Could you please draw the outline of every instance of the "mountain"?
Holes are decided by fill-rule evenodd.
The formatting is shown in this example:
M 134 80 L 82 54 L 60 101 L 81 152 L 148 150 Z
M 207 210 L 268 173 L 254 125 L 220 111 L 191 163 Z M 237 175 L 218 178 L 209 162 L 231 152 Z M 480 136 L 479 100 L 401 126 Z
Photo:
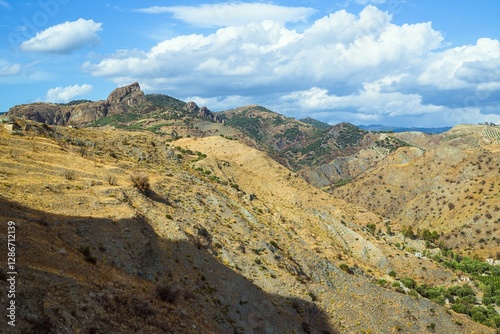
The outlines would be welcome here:
M 358 333 L 362 332 L 447 333 L 493 333 L 500 319 L 494 305 L 500 303 L 500 290 L 495 283 L 500 274 L 500 267 L 492 264 L 499 256 L 497 239 L 500 134 L 495 126 L 459 126 L 441 134 L 428 135 L 420 132 L 372 133 L 348 123 L 325 127 L 289 118 L 255 104 L 213 114 L 208 108 L 160 94 L 144 95 L 135 84 L 113 91 L 105 102 L 76 101 L 42 113 L 37 105 L 12 107 L 0 128 L 0 219 L 15 222 L 19 250 L 16 261 L 23 284 L 18 286 L 18 329 L 22 332 L 114 332 L 242 333 L 251 332 Z M 104 104 L 106 115 L 75 127 L 56 125 L 62 111 L 68 112 L 66 125 L 90 113 L 76 113 L 78 105 Z M 1 303 L 8 304 L 7 294 L 1 294 Z M 0 234 L 7 236 L 7 225 L 3 224 Z M 31 120 L 43 118 L 43 124 Z
M 327 129 L 331 127 L 332 126 L 328 124 L 314 119 L 309 117 L 299 120 L 304 123 L 312 125 L 315 127 L 322 129 Z
M 98 127 L 107 126 L 131 130 L 145 130 L 164 135 L 170 135 L 173 140 L 185 136 L 202 136 L 220 135 L 239 140 L 253 147 L 265 151 L 276 160 L 299 174 L 317 187 L 323 187 L 332 184 L 341 184 L 358 176 L 397 147 L 409 145 L 402 140 L 378 134 L 373 134 L 348 123 L 331 126 L 309 118 L 301 121 L 281 115 L 258 105 L 251 105 L 216 113 L 211 112 L 207 107 L 199 107 L 193 102 L 185 102 L 166 95 L 158 94 L 145 95 L 137 82 L 127 86 L 118 88 L 111 93 L 105 101 L 90 102 L 85 100 L 62 104 L 37 103 L 12 107 L 7 114 L 13 116 L 18 116 L 48 124 Z
M 393 247 L 366 230 L 367 224 L 381 224 L 380 217 L 322 192 L 311 186 L 263 153 L 237 141 L 218 136 L 180 139 L 168 145 L 164 137 L 148 132 L 133 132 L 109 129 L 54 127 L 14 118 L 22 135 L 9 134 L 4 128 L 0 130 L 2 193 L 0 200 L 2 220 L 16 222 L 16 269 L 24 283 L 17 286 L 18 317 L 17 330 L 37 332 L 55 330 L 59 332 L 129 332 L 133 331 L 195 333 L 259 332 L 352 333 L 367 331 L 420 333 L 429 331 L 429 325 L 445 333 L 489 333 L 493 331 L 424 298 L 415 298 L 383 282 L 398 282 L 389 272 L 434 284 L 451 284 L 456 275 L 427 259 L 421 259 Z M 7 235 L 7 225 L 2 223 L 2 235 Z M 7 294 L 1 294 L 2 303 L 7 303 Z
M 159 94 L 145 95 L 137 82 L 129 85 L 115 89 L 105 101 L 92 102 L 87 100 L 73 101 L 67 104 L 37 103 L 15 106 L 8 111 L 7 115 L 20 117 L 51 125 L 93 126 L 112 125 L 139 128 L 145 121 L 152 120 L 153 124 L 146 122 L 150 127 L 154 126 L 158 129 L 164 124 L 168 124 L 160 120 L 178 119 L 190 113 L 198 117 L 217 122 L 217 116 L 205 107 L 200 108 L 193 102 L 186 103 L 171 97 Z
M 335 196 L 360 205 L 389 219 L 394 226 L 407 227 L 412 226 L 415 231 L 435 230 L 442 236 L 440 240 L 448 247 L 463 254 L 476 255 L 485 258 L 498 256 L 499 243 L 496 224 L 500 223 L 499 192 L 499 173 L 500 159 L 498 154 L 500 147 L 500 128 L 481 125 L 460 125 L 440 135 L 424 136 L 413 136 L 409 134 L 401 134 L 405 140 L 422 146 L 403 147 L 397 150 L 372 169 L 342 187 L 335 188 L 331 191 Z
M 221 112 L 220 115 L 226 124 L 237 129 L 252 139 L 248 144 L 266 152 L 274 159 L 300 174 L 312 184 L 319 187 L 354 178 L 396 148 L 409 145 L 397 138 L 379 134 L 372 134 L 349 123 L 341 123 L 330 127 L 319 126 L 309 120 L 305 123 L 279 114 L 257 105 L 252 105 Z
M 148 105 L 143 93 L 137 83 L 116 89 L 111 93 L 106 101 L 88 102 L 63 104 L 45 103 L 38 103 L 16 106 L 9 110 L 8 115 L 13 116 L 21 116 L 33 120 L 51 125 L 73 125 L 80 126 L 89 124 L 103 117 L 119 114 L 123 114 L 130 111 L 136 113 L 145 112 Z
M 439 127 L 435 128 L 415 127 L 410 127 L 412 128 L 404 127 L 387 126 L 381 125 L 359 125 L 359 127 L 368 131 L 377 132 L 375 131 L 382 132 L 420 132 L 430 134 L 437 134 L 445 132 L 451 129 L 453 127 Z

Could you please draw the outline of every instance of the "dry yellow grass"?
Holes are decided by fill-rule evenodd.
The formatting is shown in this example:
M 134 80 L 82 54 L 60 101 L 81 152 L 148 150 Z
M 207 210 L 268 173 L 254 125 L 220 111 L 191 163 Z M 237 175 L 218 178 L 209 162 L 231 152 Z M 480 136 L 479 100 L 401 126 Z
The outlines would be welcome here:
M 279 332 L 289 332 L 307 322 L 318 328 L 340 329 L 348 334 L 382 328 L 386 333 L 400 325 L 408 332 L 420 332 L 432 318 L 445 331 L 491 333 L 488 329 L 461 318 L 463 326 L 459 328 L 443 307 L 374 285 L 373 280 L 384 276 L 391 269 L 427 282 L 448 283 L 454 276 L 429 261 L 395 249 L 366 231 L 364 227 L 367 223 L 382 224 L 379 216 L 314 188 L 263 153 L 235 141 L 219 137 L 182 139 L 171 144 L 185 150 L 172 149 L 183 156 L 179 161 L 169 158 L 165 138 L 151 134 L 87 129 L 58 128 L 52 139 L 28 133 L 24 136 L 11 135 L 0 129 L 0 180 L 2 219 L 17 219 L 23 243 L 20 261 L 31 290 L 42 284 L 54 297 L 36 296 L 45 308 L 26 307 L 36 314 L 56 314 L 47 305 L 59 305 L 67 326 L 81 326 L 82 317 L 95 320 L 105 316 L 109 324 L 123 331 L 140 329 L 133 323 L 140 323 L 144 330 L 154 332 L 167 324 L 178 332 L 224 332 L 235 327 L 257 332 L 270 324 Z M 155 294 L 156 280 L 172 282 L 191 292 L 195 299 L 181 299 L 176 305 L 166 306 L 159 302 Z M 151 192 L 144 194 L 133 188 L 129 175 L 138 172 L 146 173 L 151 183 Z M 134 306 L 136 296 L 156 311 L 145 320 Z M 98 262 L 94 265 L 86 260 L 79 249 L 87 245 Z M 400 323 L 407 309 L 411 309 L 419 321 L 411 323 Z M 337 268 L 342 262 L 354 269 L 354 274 L 347 274 Z M 82 157 L 77 140 L 84 142 L 87 150 Z M 115 175 L 117 185 L 108 184 L 108 175 Z M 203 152 L 208 157 L 200 160 L 194 151 Z M 429 307 L 436 308 L 436 316 L 428 314 Z M 74 171 L 74 177 L 67 178 L 67 171 Z M 80 300 L 76 294 L 91 296 Z M 423 265 L 427 267 L 426 274 L 420 273 Z M 88 305 L 87 309 L 77 308 L 82 303 Z

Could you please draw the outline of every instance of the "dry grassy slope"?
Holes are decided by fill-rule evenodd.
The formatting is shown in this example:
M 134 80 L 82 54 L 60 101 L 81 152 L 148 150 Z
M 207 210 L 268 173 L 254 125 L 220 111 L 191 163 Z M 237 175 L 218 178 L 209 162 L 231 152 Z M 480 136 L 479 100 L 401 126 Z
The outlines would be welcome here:
M 398 312 L 406 308 L 405 301 L 400 301 L 397 295 L 380 294 L 379 288 L 369 289 L 362 280 L 354 279 L 345 281 L 338 270 L 333 271 L 331 265 L 346 262 L 351 264 L 355 263 L 367 272 L 380 273 L 393 267 L 401 276 L 410 275 L 418 280 L 440 284 L 452 277 L 425 259 L 417 259 L 412 255 L 398 252 L 364 233 L 359 227 L 371 222 L 376 224 L 378 217 L 340 200 L 336 200 L 312 187 L 261 152 L 247 147 L 237 142 L 217 137 L 199 139 L 181 139 L 174 144 L 206 153 L 208 158 L 195 163 L 193 167 L 202 169 L 218 176 L 223 183 L 238 184 L 240 191 L 238 196 L 253 208 L 250 212 L 257 212 L 255 219 L 250 220 L 264 236 L 278 244 L 311 272 L 312 284 L 308 288 L 319 296 L 320 302 L 327 310 L 333 311 L 333 316 L 347 319 L 355 313 L 359 318 L 359 326 L 365 322 L 370 322 L 369 328 L 382 328 L 381 319 L 387 320 L 391 313 L 396 312 L 396 318 L 403 319 L 405 314 Z M 270 284 L 274 289 L 287 282 L 287 277 L 280 272 L 278 267 L 273 266 L 273 259 L 266 257 L 264 262 L 267 267 L 280 273 L 280 284 Z M 385 309 L 386 297 L 397 307 Z M 367 315 L 362 309 L 374 310 L 380 308 L 382 312 L 376 315 L 374 311 Z M 362 330 L 358 327 L 344 327 L 354 332 Z M 326 289 L 317 283 L 326 283 L 331 289 Z M 346 228 L 340 221 L 349 222 Z M 255 199 L 249 201 L 249 195 L 254 195 Z M 375 320 L 374 315 L 383 317 Z M 392 328 L 399 327 L 392 322 Z M 258 238 L 254 232 L 252 239 Z M 410 332 L 416 329 L 406 328 Z M 420 269 L 427 266 L 427 271 Z
M 413 226 L 414 230 L 428 228 L 445 234 L 443 239 L 448 245 L 465 254 L 476 253 L 483 257 L 496 257 L 499 250 L 498 227 L 500 220 L 500 158 L 497 151 L 498 144 L 492 144 L 494 136 L 489 132 L 497 130 L 482 126 L 460 126 L 444 134 L 438 143 L 423 154 L 415 154 L 416 148 L 401 148 L 373 170 L 364 174 L 348 185 L 333 190 L 334 195 L 363 206 L 388 218 L 397 226 Z M 480 147 L 471 146 L 471 143 L 481 143 Z M 492 135 L 486 139 L 485 134 Z
M 206 199 L 213 190 L 209 183 L 192 176 L 180 161 L 170 160 L 160 151 L 161 139 L 149 134 L 57 128 L 51 135 L 56 141 L 34 135 L 22 137 L 0 133 L 2 192 L 0 201 L 2 220 L 15 220 L 18 224 L 18 270 L 25 283 L 19 287 L 18 329 L 42 332 L 48 329 L 63 333 L 93 332 L 193 333 L 258 332 L 266 331 L 289 332 L 302 329 L 302 323 L 331 332 L 335 331 L 315 305 L 292 296 L 286 298 L 266 293 L 259 287 L 221 262 L 204 247 L 197 248 L 196 228 L 214 215 L 210 210 L 204 211 L 197 199 Z M 153 185 L 147 197 L 141 194 L 131 186 L 127 175 L 141 169 L 148 174 Z M 168 286 L 178 287 L 182 293 L 174 304 L 162 302 L 156 292 L 157 280 L 166 281 Z M 90 265 L 77 249 L 86 245 L 97 260 L 97 265 Z M 161 165 L 152 160 L 137 163 L 138 149 L 144 155 L 156 153 L 156 159 L 163 159 Z M 80 157 L 79 148 L 66 143 L 79 140 L 89 142 L 85 157 Z M 107 184 L 109 174 L 116 176 L 116 185 Z M 74 180 L 65 179 L 68 171 L 74 172 Z M 105 153 L 108 149 L 119 158 L 114 158 Z M 7 237 L 2 223 L 2 241 Z M 189 238 L 187 232 L 194 234 L 195 240 Z M 2 294 L 2 305 L 7 299 Z M 276 311 L 269 313 L 269 307 Z
M 421 260 L 385 246 L 359 229 L 356 224 L 375 220 L 376 216 L 335 200 L 305 184 L 289 172 L 261 154 L 233 141 L 216 138 L 180 141 L 176 144 L 207 150 L 208 158 L 196 162 L 196 155 L 184 154 L 178 162 L 165 145 L 165 139 L 148 133 L 43 127 L 34 124 L 23 136 L 11 135 L 0 128 L 0 216 L 3 221 L 12 220 L 17 222 L 19 287 L 18 329 L 39 332 L 51 328 L 56 332 L 130 332 L 157 333 L 169 331 L 178 333 L 223 332 L 335 332 L 358 333 L 362 331 L 389 332 L 399 329 L 405 332 L 426 333 L 428 324 L 433 322 L 442 333 L 487 333 L 491 331 L 460 316 L 446 314 L 445 309 L 422 299 L 418 300 L 375 285 L 367 273 L 371 269 L 375 277 L 390 268 L 413 275 Z M 132 187 L 128 176 L 138 171 L 146 172 L 151 182 L 151 190 L 146 196 Z M 173 304 L 159 300 L 156 286 L 177 287 L 182 293 Z M 210 179 L 209 175 L 193 169 L 193 165 L 212 170 L 223 179 L 227 176 L 248 194 Z M 426 262 L 428 279 L 442 282 L 450 278 L 449 274 Z M 342 262 L 360 265 L 351 276 L 335 266 Z M 85 245 L 97 262 L 94 266 L 77 249 Z M 2 223 L 1 238 L 6 241 L 6 225 Z M 452 319 L 464 324 L 458 327 Z M 251 201 L 249 193 L 258 197 Z M 338 222 L 344 218 L 347 226 Z

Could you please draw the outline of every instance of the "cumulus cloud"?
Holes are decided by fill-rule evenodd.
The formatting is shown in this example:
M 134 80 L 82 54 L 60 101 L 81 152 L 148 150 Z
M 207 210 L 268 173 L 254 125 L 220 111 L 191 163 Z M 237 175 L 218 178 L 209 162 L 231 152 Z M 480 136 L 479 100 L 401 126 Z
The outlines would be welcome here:
M 183 98 L 184 101 L 194 101 L 197 105 L 202 106 L 206 106 L 213 110 L 227 110 L 233 108 L 236 106 L 242 106 L 251 104 L 255 103 L 255 98 L 236 95 L 231 96 L 217 97 L 212 97 L 188 96 Z
M 459 109 L 480 119 L 493 117 L 498 111 L 485 111 L 481 105 L 486 102 L 500 104 L 500 96 L 497 92 L 500 85 L 500 46 L 497 40 L 482 38 L 475 44 L 446 50 L 442 33 L 434 30 L 430 22 L 398 25 L 392 22 L 392 15 L 368 4 L 358 15 L 341 10 L 320 18 L 308 25 L 300 32 L 290 28 L 278 19 L 229 24 L 209 34 L 182 35 L 162 41 L 148 50 L 121 50 L 96 63 L 88 62 L 82 67 L 96 76 L 108 78 L 121 85 L 138 80 L 146 90 L 158 92 L 164 91 L 175 96 L 196 96 L 213 110 L 229 108 L 232 101 L 237 107 L 242 102 L 259 103 L 278 111 L 297 114 L 305 112 L 321 116 L 321 120 L 331 120 L 340 115 L 351 117 L 352 121 L 375 120 L 388 124 L 391 120 L 410 121 L 415 125 L 439 119 L 449 123 Z M 473 97 L 474 104 L 467 102 L 464 97 Z M 463 115 L 455 119 L 468 119 Z
M 480 38 L 475 45 L 468 45 L 449 49 L 439 53 L 434 54 L 431 58 L 430 63 L 418 79 L 421 84 L 433 86 L 437 88 L 445 90 L 476 86 L 479 83 L 488 83 L 492 80 L 496 80 L 500 79 L 500 71 L 497 66 L 500 64 L 500 41 L 487 38 Z
M 268 88 L 279 89 L 276 85 L 287 85 L 291 80 L 298 79 L 293 84 L 309 88 L 312 83 L 317 84 L 323 83 L 329 85 L 336 83 L 344 85 L 346 80 L 362 75 L 365 81 L 369 77 L 377 78 L 383 74 L 395 72 L 407 67 L 408 63 L 422 54 L 439 46 L 443 37 L 427 23 L 399 26 L 390 23 L 390 15 L 372 6 L 368 6 L 357 16 L 341 11 L 320 19 L 302 33 L 287 28 L 279 22 L 270 20 L 220 28 L 215 33 L 207 35 L 196 34 L 179 36 L 159 43 L 150 50 L 141 52 L 133 49 L 127 57 L 127 51 L 122 51 L 105 59 L 96 65 L 88 63 L 84 66 L 96 76 L 111 77 L 118 81 L 123 73 L 140 78 L 144 81 L 159 78 L 178 84 L 183 81 L 193 80 L 191 76 L 195 76 L 198 85 L 208 83 L 206 89 L 220 81 L 224 81 L 227 89 L 234 87 L 246 88 L 267 86 Z
M 58 87 L 52 88 L 47 91 L 46 98 L 45 100 L 49 102 L 68 102 L 76 97 L 80 96 L 85 95 L 91 92 L 93 88 L 90 84 L 84 84 L 82 85 L 77 85 L 62 87 Z
M 398 92 L 382 92 L 378 89 L 374 89 L 373 84 L 366 84 L 364 90 L 355 94 L 340 96 L 329 94 L 327 90 L 316 87 L 303 91 L 296 91 L 284 96 L 283 100 L 297 105 L 306 110 L 327 110 L 332 111 L 336 110 L 341 111 L 346 110 L 355 111 L 365 115 L 374 114 L 372 115 L 394 116 L 418 114 L 419 115 L 439 112 L 444 110 L 443 106 L 427 105 L 422 104 L 422 97 L 416 94 L 405 94 Z
M 205 4 L 198 6 L 159 6 L 137 9 L 138 12 L 153 14 L 158 14 L 169 13 L 175 18 L 185 22 L 196 26 L 209 27 L 217 27 L 233 25 L 243 25 L 252 22 L 259 22 L 263 20 L 272 20 L 280 22 L 295 22 L 304 21 L 316 11 L 314 9 L 305 7 L 287 7 L 263 3 L 241 3 L 212 4 Z
M 81 18 L 73 22 L 68 21 L 48 28 L 47 29 L 37 33 L 35 37 L 21 43 L 20 49 L 24 51 L 31 52 L 56 53 L 68 53 L 86 46 L 96 44 L 99 40 L 97 33 L 102 30 L 102 23 L 97 23 L 92 20 L 86 20 Z

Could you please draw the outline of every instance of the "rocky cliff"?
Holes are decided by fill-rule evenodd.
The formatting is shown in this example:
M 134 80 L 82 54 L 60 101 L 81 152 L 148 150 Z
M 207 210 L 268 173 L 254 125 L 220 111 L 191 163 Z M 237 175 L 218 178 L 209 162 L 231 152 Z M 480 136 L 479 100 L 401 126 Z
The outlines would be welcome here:
M 148 98 L 141 89 L 139 83 L 136 82 L 129 85 L 115 89 L 108 97 L 105 101 L 76 101 L 66 104 L 44 103 L 36 103 L 14 106 L 9 110 L 8 115 L 20 117 L 50 125 L 63 125 L 86 126 L 104 117 L 124 114 L 147 115 L 157 112 L 171 112 L 172 107 L 177 113 L 179 117 L 185 113 L 189 115 L 208 120 L 212 122 L 221 122 L 221 118 L 204 106 L 200 108 L 195 102 L 189 102 L 185 104 L 181 101 L 159 94 L 154 94 L 152 98 Z M 177 102 L 174 106 L 171 102 L 173 100 Z M 165 105 L 165 99 L 170 102 Z
M 20 105 L 13 107 L 8 111 L 8 115 L 21 117 L 50 125 L 68 125 L 83 126 L 93 122 L 105 116 L 130 112 L 142 113 L 149 105 L 138 83 L 133 84 L 115 89 L 109 96 L 106 101 L 86 102 L 73 105 L 66 104 L 44 103 L 36 103 Z

